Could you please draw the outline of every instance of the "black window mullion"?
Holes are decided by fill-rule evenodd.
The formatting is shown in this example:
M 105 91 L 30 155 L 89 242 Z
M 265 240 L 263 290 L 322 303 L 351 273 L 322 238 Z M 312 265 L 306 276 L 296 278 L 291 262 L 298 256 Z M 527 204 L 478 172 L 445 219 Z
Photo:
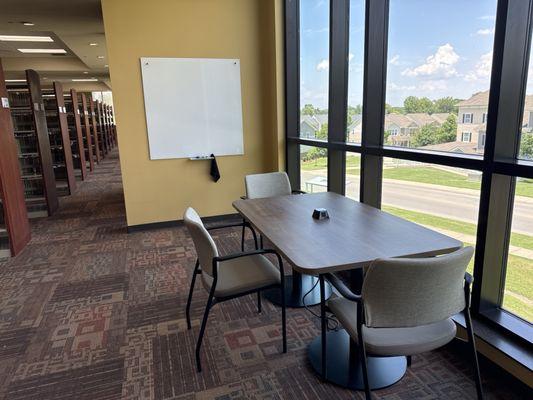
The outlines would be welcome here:
M 335 142 L 346 142 L 347 109 L 348 68 L 349 28 L 349 0 L 330 0 L 330 52 L 328 121 L 328 144 Z M 345 173 L 346 153 L 342 150 L 328 146 L 328 190 L 342 194 L 345 194 Z
M 385 111 L 385 92 L 387 61 L 387 48 L 389 1 L 385 0 L 366 1 L 365 22 L 365 46 L 364 69 L 362 128 L 361 188 L 360 197 L 362 202 L 379 208 L 381 204 L 382 170 L 383 157 L 367 153 L 366 149 L 370 147 L 383 147 L 383 126 Z
M 300 146 L 296 143 L 288 139 L 299 137 L 300 103 L 300 79 L 299 32 L 299 0 L 285 0 L 285 75 L 286 139 L 286 168 L 292 187 L 296 189 L 300 189 Z

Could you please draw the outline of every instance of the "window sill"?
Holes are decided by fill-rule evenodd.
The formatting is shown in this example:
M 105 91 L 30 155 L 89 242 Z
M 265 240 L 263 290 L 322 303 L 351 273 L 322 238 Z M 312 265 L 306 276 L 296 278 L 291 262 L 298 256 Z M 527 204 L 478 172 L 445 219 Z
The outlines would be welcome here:
M 531 345 L 524 340 L 514 335 L 503 333 L 502 328 L 498 328 L 488 321 L 476 317 L 473 321 L 475 336 L 478 341 L 477 346 L 479 352 L 510 373 L 528 385 L 531 385 L 533 372 L 533 353 L 531 350 Z M 458 314 L 452 318 L 459 327 L 458 336 L 462 337 L 466 337 L 465 322 L 463 314 Z

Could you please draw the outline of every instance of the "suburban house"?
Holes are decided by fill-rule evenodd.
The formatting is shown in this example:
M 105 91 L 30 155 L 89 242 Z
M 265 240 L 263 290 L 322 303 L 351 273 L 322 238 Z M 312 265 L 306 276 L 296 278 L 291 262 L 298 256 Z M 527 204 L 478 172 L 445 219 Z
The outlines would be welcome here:
M 410 145 L 411 136 L 424 126 L 433 124 L 439 126 L 443 124 L 450 114 L 448 113 L 438 113 L 434 114 L 420 113 L 396 114 L 391 113 L 385 116 L 385 132 L 389 134 L 388 142 L 394 146 L 409 147 Z
M 315 139 L 317 134 L 325 123 L 326 125 L 328 121 L 328 114 L 321 114 L 309 115 L 305 114 L 300 116 L 300 137 L 305 138 L 311 139 Z
M 360 143 L 362 136 L 362 114 L 358 114 L 351 117 L 351 123 L 347 127 L 347 141 L 354 143 Z

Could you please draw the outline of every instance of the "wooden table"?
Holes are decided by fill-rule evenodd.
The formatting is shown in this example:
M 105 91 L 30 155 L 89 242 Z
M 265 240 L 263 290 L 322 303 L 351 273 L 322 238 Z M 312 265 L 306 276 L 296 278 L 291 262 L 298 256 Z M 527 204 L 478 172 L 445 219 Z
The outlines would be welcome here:
M 328 192 L 323 193 L 283 196 L 270 198 L 238 200 L 233 203 L 234 208 L 259 232 L 270 241 L 275 249 L 292 264 L 293 269 L 298 273 L 317 276 L 322 274 L 360 268 L 367 265 L 377 258 L 400 257 L 430 257 L 448 253 L 461 248 L 463 244 L 457 240 L 432 230 L 337 194 Z M 344 331 L 328 333 L 327 340 L 328 350 L 327 379 L 344 386 L 356 389 L 362 389 L 360 369 L 348 336 Z M 393 384 L 402 377 L 406 368 L 405 357 L 392 357 L 386 358 L 368 357 L 370 383 L 375 389 Z M 309 355 L 314 368 L 321 372 L 321 341 L 318 337 L 309 347 Z M 327 208 L 330 218 L 326 220 L 316 220 L 311 217 L 314 208 Z

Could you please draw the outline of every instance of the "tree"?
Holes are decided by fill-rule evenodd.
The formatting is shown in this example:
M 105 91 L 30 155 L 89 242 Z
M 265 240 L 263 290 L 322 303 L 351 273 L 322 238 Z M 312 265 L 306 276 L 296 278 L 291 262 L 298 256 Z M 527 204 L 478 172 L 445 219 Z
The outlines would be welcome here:
M 437 139 L 439 132 L 439 128 L 434 124 L 428 124 L 421 127 L 413 136 L 411 140 L 411 146 L 416 147 L 420 147 L 437 143 Z
M 455 114 L 450 114 L 442 125 L 439 129 L 437 136 L 437 143 L 445 143 L 455 141 L 457 136 L 457 119 Z
M 302 108 L 301 113 L 303 115 L 308 115 L 312 116 L 316 114 L 317 110 L 312 104 L 307 104 Z
M 385 106 L 386 113 L 389 114 L 393 113 L 396 114 L 400 114 L 404 113 L 404 109 L 401 107 L 396 107 L 386 103 Z
M 427 113 L 431 114 L 434 109 L 434 104 L 429 98 L 425 97 L 419 98 L 415 96 L 408 96 L 404 101 L 404 109 L 405 113 Z
M 316 133 L 315 138 L 321 140 L 327 140 L 328 132 L 328 124 L 326 123 L 324 123 Z
M 434 112 L 439 113 L 453 113 L 457 114 L 458 110 L 457 103 L 461 100 L 451 97 L 447 96 L 449 97 L 445 97 L 435 100 L 434 103 Z
M 524 133 L 521 138 L 520 155 L 521 158 L 529 159 L 533 159 L 533 133 Z

